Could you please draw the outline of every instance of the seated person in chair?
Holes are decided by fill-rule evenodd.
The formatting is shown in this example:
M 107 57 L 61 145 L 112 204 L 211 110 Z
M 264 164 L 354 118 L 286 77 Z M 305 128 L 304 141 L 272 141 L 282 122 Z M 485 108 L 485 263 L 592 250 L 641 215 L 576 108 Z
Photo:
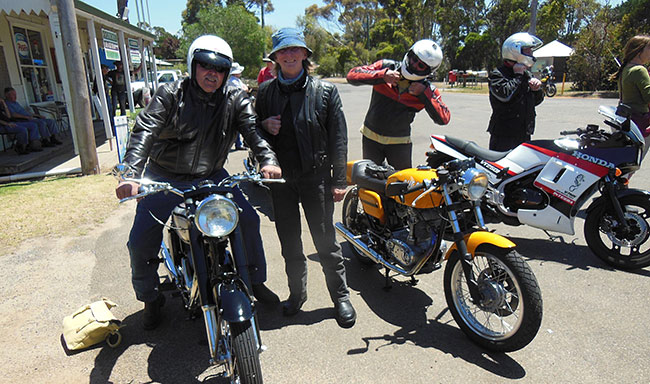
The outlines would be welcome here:
M 14 88 L 8 87 L 4 89 L 6 100 L 6 104 L 11 114 L 12 121 L 29 121 L 35 123 L 38 127 L 41 139 L 41 144 L 45 147 L 52 147 L 61 144 L 63 143 L 57 139 L 58 128 L 55 120 L 46 118 L 40 115 L 36 115 L 29 112 L 17 102 L 17 94 Z
M 31 122 L 12 122 L 10 118 L 10 112 L 4 100 L 0 99 L 0 133 L 7 134 L 14 134 L 16 141 L 14 148 L 19 155 L 26 154 L 32 151 L 42 151 L 41 147 L 40 138 L 37 125 Z

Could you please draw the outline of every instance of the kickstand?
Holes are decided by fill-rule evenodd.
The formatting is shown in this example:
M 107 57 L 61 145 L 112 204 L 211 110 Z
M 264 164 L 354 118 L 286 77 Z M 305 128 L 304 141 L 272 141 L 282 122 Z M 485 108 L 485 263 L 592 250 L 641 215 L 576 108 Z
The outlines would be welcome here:
M 389 275 L 389 269 L 387 268 L 385 268 L 385 286 L 382 288 L 386 291 L 389 291 L 392 287 L 392 281 Z
M 411 278 L 410 282 L 409 282 L 411 286 L 416 286 L 418 284 L 419 280 L 415 279 L 415 278 L 412 274 Z
M 552 241 L 559 240 L 557 239 L 562 240 L 562 236 L 560 235 L 553 235 L 548 232 L 549 231 L 543 230 L 542 230 L 549 238 Z

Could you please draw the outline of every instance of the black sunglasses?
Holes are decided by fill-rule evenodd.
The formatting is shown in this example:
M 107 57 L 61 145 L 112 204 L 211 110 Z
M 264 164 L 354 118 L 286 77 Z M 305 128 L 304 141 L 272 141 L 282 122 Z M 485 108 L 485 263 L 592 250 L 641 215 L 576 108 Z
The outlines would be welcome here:
M 230 71 L 230 66 L 226 66 L 219 64 L 204 63 L 197 60 L 197 64 L 206 70 L 213 70 L 217 72 L 225 73 Z
M 232 60 L 228 57 L 219 53 L 213 51 L 201 49 L 194 50 L 194 59 L 203 69 L 208 70 L 213 70 L 219 72 L 225 73 L 230 71 L 232 64 Z

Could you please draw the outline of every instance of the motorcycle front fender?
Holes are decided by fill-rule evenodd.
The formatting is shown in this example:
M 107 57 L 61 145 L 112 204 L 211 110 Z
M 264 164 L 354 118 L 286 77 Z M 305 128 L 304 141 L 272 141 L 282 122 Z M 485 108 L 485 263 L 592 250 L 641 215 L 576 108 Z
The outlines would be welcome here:
M 650 200 L 650 192 L 644 190 L 627 188 L 616 191 L 616 198 L 619 199 L 626 196 L 633 195 L 639 195 L 644 196 Z M 610 201 L 608 197 L 601 195 L 592 202 L 589 206 L 586 211 L 587 215 L 588 215 L 595 209 L 600 206 L 604 204 L 610 204 Z
M 500 235 L 491 232 L 483 231 L 477 231 L 464 235 L 464 240 L 467 246 L 468 251 L 473 257 L 479 245 L 490 244 L 500 248 L 506 249 L 513 248 L 516 246 L 512 241 Z M 445 261 L 457 250 L 457 245 L 453 243 L 445 255 Z
M 233 287 L 223 287 L 220 291 L 220 296 L 218 299 L 222 318 L 229 322 L 241 322 L 252 318 L 254 313 L 252 304 L 248 295 L 239 289 Z

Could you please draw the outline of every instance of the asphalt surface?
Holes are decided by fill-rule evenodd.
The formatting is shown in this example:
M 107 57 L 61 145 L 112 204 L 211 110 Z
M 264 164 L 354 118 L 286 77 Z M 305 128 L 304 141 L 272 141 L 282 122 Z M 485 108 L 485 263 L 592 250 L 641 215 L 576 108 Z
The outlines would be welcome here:
M 353 259 L 347 260 L 347 277 L 359 321 L 352 329 L 339 329 L 305 222 L 303 241 L 309 261 L 308 300 L 299 315 L 284 319 L 279 308 L 261 308 L 259 316 L 263 342 L 269 349 L 260 356 L 266 383 L 448 383 L 469 382 L 492 383 L 512 382 L 649 383 L 650 341 L 648 334 L 650 268 L 629 272 L 614 270 L 599 260 L 587 249 L 582 232 L 583 219 L 576 219 L 576 236 L 562 235 L 552 241 L 543 231 L 527 227 L 490 226 L 515 242 L 537 277 L 544 301 L 544 316 L 539 334 L 525 349 L 510 353 L 493 353 L 479 348 L 462 334 L 447 309 L 442 284 L 443 270 L 421 276 L 414 287 L 398 276 L 391 291 L 382 290 L 384 280 L 377 267 L 363 267 Z M 142 304 L 136 301 L 131 289 L 128 256 L 125 244 L 136 204 L 131 203 L 121 206 L 112 217 L 87 236 L 37 239 L 27 242 L 10 254 L 1 255 L 0 286 L 0 382 L 13 383 L 191 383 L 196 382 L 223 383 L 219 369 L 211 368 L 202 319 L 188 320 L 177 297 L 166 291 L 165 322 L 156 331 L 144 332 L 140 327 Z M 113 350 L 105 345 L 67 356 L 60 344 L 61 320 L 77 308 L 105 296 L 121 305 L 112 311 L 123 321 L 123 343 Z M 490 109 L 487 96 L 446 92 L 442 94 L 453 115 L 449 126 L 435 126 L 422 111 L 413 125 L 414 165 L 423 161 L 430 133 L 440 133 L 470 139 L 486 147 L 489 138 L 486 130 Z M 615 105 L 615 99 L 578 99 L 555 96 L 538 107 L 536 138 L 557 138 L 559 131 L 603 123 L 597 112 L 598 105 Z M 284 299 L 288 295 L 284 267 L 273 223 L 269 220 L 267 195 L 254 187 L 251 198 L 261 211 L 262 231 L 268 262 L 268 285 Z M 359 158 L 361 149 L 359 130 L 367 108 L 371 88 L 339 84 L 349 131 L 349 159 Z M 631 187 L 650 189 L 650 171 L 642 168 L 632 180 Z M 245 152 L 233 152 L 226 167 L 232 172 L 239 171 Z M 343 244 L 344 255 L 351 257 L 350 250 Z M 340 203 L 334 219 L 340 220 Z

